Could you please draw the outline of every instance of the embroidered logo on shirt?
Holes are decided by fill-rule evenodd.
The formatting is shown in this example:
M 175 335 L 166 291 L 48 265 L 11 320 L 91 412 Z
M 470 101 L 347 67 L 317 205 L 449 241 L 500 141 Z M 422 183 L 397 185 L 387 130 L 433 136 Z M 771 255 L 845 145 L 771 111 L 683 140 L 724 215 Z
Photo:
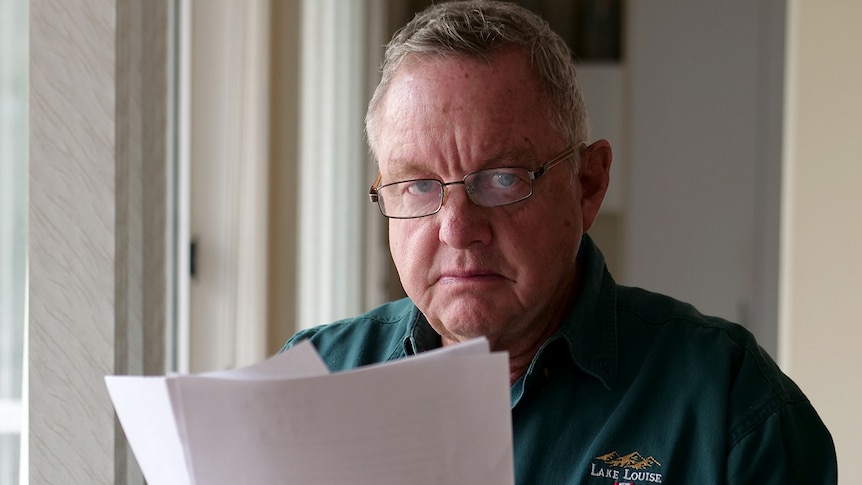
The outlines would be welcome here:
M 617 451 L 593 458 L 600 463 L 598 465 L 595 461 L 590 464 L 590 476 L 607 478 L 615 480 L 613 485 L 634 485 L 638 483 L 662 483 L 662 474 L 655 471 L 662 466 L 653 456 L 645 457 L 637 451 L 621 456 Z

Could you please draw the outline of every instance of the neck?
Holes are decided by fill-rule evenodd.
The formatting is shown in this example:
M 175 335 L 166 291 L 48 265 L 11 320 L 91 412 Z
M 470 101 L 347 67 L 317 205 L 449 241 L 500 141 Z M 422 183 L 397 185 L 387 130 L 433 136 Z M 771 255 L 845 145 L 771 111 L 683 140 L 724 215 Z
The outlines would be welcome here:
M 541 332 L 523 336 L 515 342 L 503 342 L 489 339 L 491 351 L 505 351 L 509 352 L 510 370 L 510 385 L 514 384 L 521 376 L 525 374 L 539 350 L 550 337 L 557 331 L 569 309 L 569 305 L 561 305 L 555 313 L 549 316 L 543 325 L 535 322 L 534 328 L 542 328 Z M 442 346 L 446 346 L 458 343 L 458 341 L 441 335 Z
M 553 310 L 548 311 L 532 322 L 529 328 L 536 330 L 520 335 L 516 338 L 510 335 L 497 340 L 488 335 L 491 351 L 505 351 L 509 352 L 510 370 L 510 385 L 512 385 L 526 373 L 539 350 L 552 335 L 559 329 L 563 320 L 580 296 L 581 284 L 580 277 L 581 273 L 580 268 L 576 266 L 571 284 L 563 285 L 557 299 L 558 304 L 552 306 Z M 456 344 L 459 340 L 451 336 L 441 335 L 442 346 Z
M 559 317 L 553 325 L 547 325 L 545 331 L 541 334 L 527 347 L 521 349 L 517 353 L 510 351 L 510 385 L 514 385 L 517 380 L 526 373 L 533 360 L 541 347 L 557 330 L 561 324 L 562 316 Z
M 500 349 L 509 351 L 510 367 L 510 385 L 514 385 L 517 380 L 526 373 L 540 349 L 547 341 L 560 327 L 564 319 L 580 297 L 581 285 L 581 269 L 578 265 L 573 272 L 573 277 L 570 284 L 561 285 L 562 290 L 559 295 L 555 309 L 545 315 L 544 319 L 534 322 L 533 328 L 541 329 L 541 331 L 525 337 Z

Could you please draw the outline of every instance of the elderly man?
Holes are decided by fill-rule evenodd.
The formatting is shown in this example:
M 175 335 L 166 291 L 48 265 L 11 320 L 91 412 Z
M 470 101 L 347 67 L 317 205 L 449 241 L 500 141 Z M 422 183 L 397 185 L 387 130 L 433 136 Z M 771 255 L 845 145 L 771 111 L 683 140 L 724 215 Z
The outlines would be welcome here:
M 688 305 L 647 291 L 616 285 L 587 232 L 593 224 L 608 186 L 611 148 L 605 139 L 589 143 L 588 124 L 568 47 L 540 18 L 511 3 L 458 2 L 433 5 L 398 32 L 387 47 L 382 76 L 365 119 L 369 143 L 380 170 L 369 194 L 389 220 L 390 248 L 408 299 L 387 304 L 360 316 L 298 333 L 287 345 L 309 338 L 332 369 L 346 369 L 398 358 L 480 336 L 488 338 L 492 349 L 509 352 L 516 480 L 524 484 L 704 483 L 836 483 L 836 459 L 831 437 L 805 396 L 740 326 L 702 315 Z

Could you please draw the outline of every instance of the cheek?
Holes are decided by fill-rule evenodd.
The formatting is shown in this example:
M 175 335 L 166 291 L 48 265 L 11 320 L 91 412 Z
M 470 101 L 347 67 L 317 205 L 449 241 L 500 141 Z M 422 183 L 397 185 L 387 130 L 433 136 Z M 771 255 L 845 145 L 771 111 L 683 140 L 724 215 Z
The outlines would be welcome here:
M 404 240 L 404 231 L 398 229 L 399 221 L 390 220 L 389 225 L 389 245 L 391 256 L 400 274 L 402 271 L 402 259 L 404 252 L 404 245 L 406 244 Z
M 435 240 L 426 228 L 414 221 L 392 219 L 389 223 L 389 243 L 391 254 L 403 284 L 408 285 L 410 281 L 423 272 L 427 272 L 427 268 L 422 267 L 427 264 Z
M 519 252 L 524 255 L 525 262 L 540 274 L 547 274 L 561 269 L 574 259 L 581 235 L 575 218 L 570 217 L 563 219 L 558 219 L 556 223 L 537 227 L 530 231 L 530 236 L 525 245 L 521 244 Z
M 582 222 L 579 215 L 571 215 L 563 220 L 562 231 L 567 237 L 561 239 L 559 243 L 561 247 L 559 249 L 559 254 L 563 256 L 563 264 L 576 262 L 577 254 L 583 234 Z
M 552 271 L 556 268 L 567 270 L 576 257 L 583 230 L 579 207 L 573 200 L 565 200 L 545 208 L 545 218 L 535 218 L 536 223 L 528 232 L 529 242 L 532 246 L 537 260 L 536 265 Z

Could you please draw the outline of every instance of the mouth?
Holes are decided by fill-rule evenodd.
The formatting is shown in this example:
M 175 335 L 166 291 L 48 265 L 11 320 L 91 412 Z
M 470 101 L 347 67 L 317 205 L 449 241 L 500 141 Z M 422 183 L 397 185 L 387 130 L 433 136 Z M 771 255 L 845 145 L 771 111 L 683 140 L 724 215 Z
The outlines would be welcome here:
M 455 270 L 451 271 L 443 272 L 438 279 L 438 282 L 444 284 L 477 284 L 499 282 L 507 279 L 502 275 L 491 271 L 481 270 Z

